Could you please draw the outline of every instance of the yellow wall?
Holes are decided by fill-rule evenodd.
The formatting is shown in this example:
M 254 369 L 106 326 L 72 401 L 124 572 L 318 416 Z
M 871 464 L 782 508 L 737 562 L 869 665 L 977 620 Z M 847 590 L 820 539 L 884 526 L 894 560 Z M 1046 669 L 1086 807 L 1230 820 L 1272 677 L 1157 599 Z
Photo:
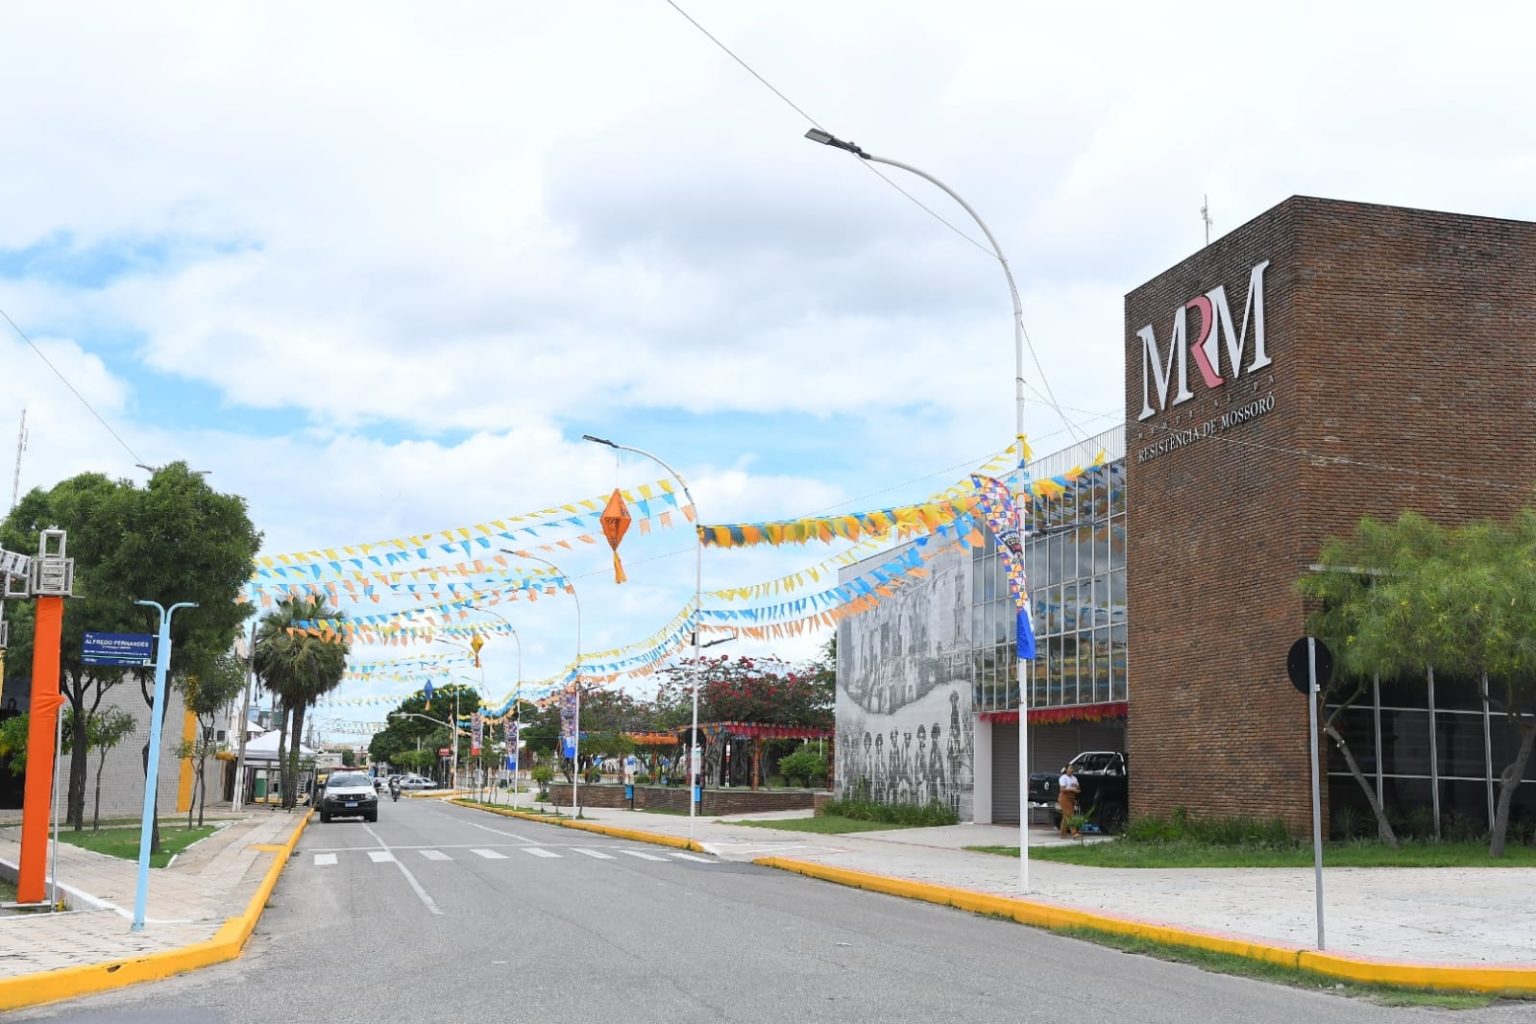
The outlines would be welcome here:
M 180 812 L 186 812 L 191 809 L 194 783 L 193 759 L 187 758 L 180 761 L 176 810 Z M 182 734 L 182 741 L 192 742 L 197 734 L 197 721 L 193 712 L 187 711 L 184 715 Z

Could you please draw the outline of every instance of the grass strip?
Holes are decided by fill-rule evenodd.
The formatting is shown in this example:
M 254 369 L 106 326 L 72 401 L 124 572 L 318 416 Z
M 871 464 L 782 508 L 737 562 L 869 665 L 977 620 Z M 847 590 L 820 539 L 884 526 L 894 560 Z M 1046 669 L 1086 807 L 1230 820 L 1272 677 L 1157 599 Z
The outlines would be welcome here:
M 1367 985 L 1340 981 L 1296 968 L 1224 953 L 1184 947 L 1083 927 L 1059 929 L 1057 933 L 1117 949 L 1127 953 L 1195 966 L 1211 972 L 1246 977 L 1271 983 L 1363 999 L 1389 1006 L 1416 1006 L 1449 1009 L 1470 1009 L 1486 1007 L 1500 997 L 1474 993 L 1456 993 L 1382 985 Z
M 1139 842 L 1121 840 L 1116 842 L 1031 848 L 1031 859 L 1109 868 L 1219 868 L 1310 867 L 1314 863 L 1311 846 L 1221 845 L 1193 841 Z M 1405 841 L 1395 850 L 1375 842 L 1355 841 L 1324 846 L 1325 867 L 1467 867 L 1492 868 L 1536 866 L 1536 847 L 1508 846 L 1503 858 L 1492 859 L 1483 844 L 1423 841 Z M 968 846 L 968 850 L 1017 858 L 1018 846 Z
M 139 855 L 140 827 L 123 827 L 89 831 L 60 831 L 59 840 L 95 852 L 130 860 L 137 860 Z M 150 867 L 165 867 L 173 856 L 214 831 L 216 826 L 206 825 L 189 829 L 185 827 L 169 827 L 162 825 L 160 829 L 161 852 L 150 856 Z
M 834 815 L 822 815 L 806 818 L 767 820 L 733 820 L 730 824 L 769 829 L 825 834 L 837 834 L 861 832 L 894 830 L 911 827 L 919 827 L 885 822 L 851 818 Z

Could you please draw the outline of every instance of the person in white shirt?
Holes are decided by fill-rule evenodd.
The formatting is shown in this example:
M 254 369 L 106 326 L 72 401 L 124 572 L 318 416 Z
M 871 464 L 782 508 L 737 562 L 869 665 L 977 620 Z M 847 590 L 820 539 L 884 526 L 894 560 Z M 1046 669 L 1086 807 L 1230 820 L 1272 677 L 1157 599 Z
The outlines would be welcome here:
M 1061 816 L 1059 835 L 1064 838 L 1070 836 L 1076 837 L 1079 833 L 1069 825 L 1069 818 L 1076 813 L 1076 807 L 1081 788 L 1070 763 L 1063 768 L 1058 781 L 1058 806 Z

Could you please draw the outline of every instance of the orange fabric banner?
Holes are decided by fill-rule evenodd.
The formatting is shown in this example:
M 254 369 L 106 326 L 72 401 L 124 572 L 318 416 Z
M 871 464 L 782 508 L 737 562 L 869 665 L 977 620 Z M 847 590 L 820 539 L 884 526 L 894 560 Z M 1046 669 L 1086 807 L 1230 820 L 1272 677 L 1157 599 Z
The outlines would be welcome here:
M 21 903 L 41 903 L 47 899 L 45 884 L 53 778 L 56 759 L 56 735 L 61 703 L 59 688 L 63 607 L 63 597 L 38 597 L 36 601 L 33 662 L 20 856 L 16 899 Z

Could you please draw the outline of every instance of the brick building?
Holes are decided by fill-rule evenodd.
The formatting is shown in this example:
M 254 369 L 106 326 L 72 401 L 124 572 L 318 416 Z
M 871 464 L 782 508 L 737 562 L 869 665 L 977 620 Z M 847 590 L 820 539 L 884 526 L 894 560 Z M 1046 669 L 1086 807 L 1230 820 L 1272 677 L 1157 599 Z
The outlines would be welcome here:
M 1327 536 L 1348 533 L 1364 514 L 1389 519 L 1411 508 L 1444 522 L 1507 514 L 1529 499 L 1536 463 L 1536 224 L 1295 196 L 1132 291 L 1125 300 L 1130 652 L 1135 707 L 1129 726 L 1133 813 L 1166 812 L 1178 804 L 1212 814 L 1277 813 L 1300 831 L 1309 817 L 1306 706 L 1284 677 L 1284 652 L 1305 630 L 1304 608 L 1294 588 Z M 1441 717 L 1424 683 L 1404 682 L 1389 708 L 1403 712 L 1360 746 L 1397 755 L 1372 770 L 1397 776 L 1396 802 L 1475 804 L 1482 766 L 1464 748 L 1458 775 L 1435 754 L 1437 732 L 1483 733 L 1482 723 Z M 1441 777 L 1475 784 L 1449 792 Z
M 1350 533 L 1362 515 L 1390 519 L 1411 508 L 1446 523 L 1507 514 L 1531 500 L 1536 464 L 1536 224 L 1294 196 L 1129 293 L 1125 305 L 1125 426 L 1031 465 L 1033 477 L 1088 463 L 1100 447 L 1109 459 L 1054 502 L 1036 503 L 1027 547 L 1038 654 L 1028 678 L 1031 770 L 1054 770 L 1072 750 L 1115 748 L 1129 751 L 1131 813 L 1279 816 L 1300 833 L 1310 824 L 1307 706 L 1285 677 L 1285 651 L 1307 628 L 1297 586 L 1328 536 Z M 874 635 L 894 627 L 879 611 L 844 621 L 839 640 L 839 740 L 877 709 L 867 697 L 887 676 L 918 673 L 965 710 L 970 766 L 956 804 L 978 821 L 1017 821 L 1019 684 L 1005 615 L 993 608 L 1007 593 L 990 543 L 957 566 L 959 584 L 929 598 L 945 607 L 916 649 Z M 1491 819 L 1497 774 L 1513 755 L 1514 730 L 1483 704 L 1474 682 L 1425 676 L 1377 681 L 1341 724 L 1378 795 L 1394 812 L 1460 816 L 1478 828 Z M 1357 786 L 1335 752 L 1325 796 L 1336 808 L 1364 806 Z M 1536 784 L 1517 792 L 1514 818 L 1536 818 Z M 914 623 L 924 582 L 901 601 Z M 948 614 L 956 592 L 966 594 L 966 607 Z

